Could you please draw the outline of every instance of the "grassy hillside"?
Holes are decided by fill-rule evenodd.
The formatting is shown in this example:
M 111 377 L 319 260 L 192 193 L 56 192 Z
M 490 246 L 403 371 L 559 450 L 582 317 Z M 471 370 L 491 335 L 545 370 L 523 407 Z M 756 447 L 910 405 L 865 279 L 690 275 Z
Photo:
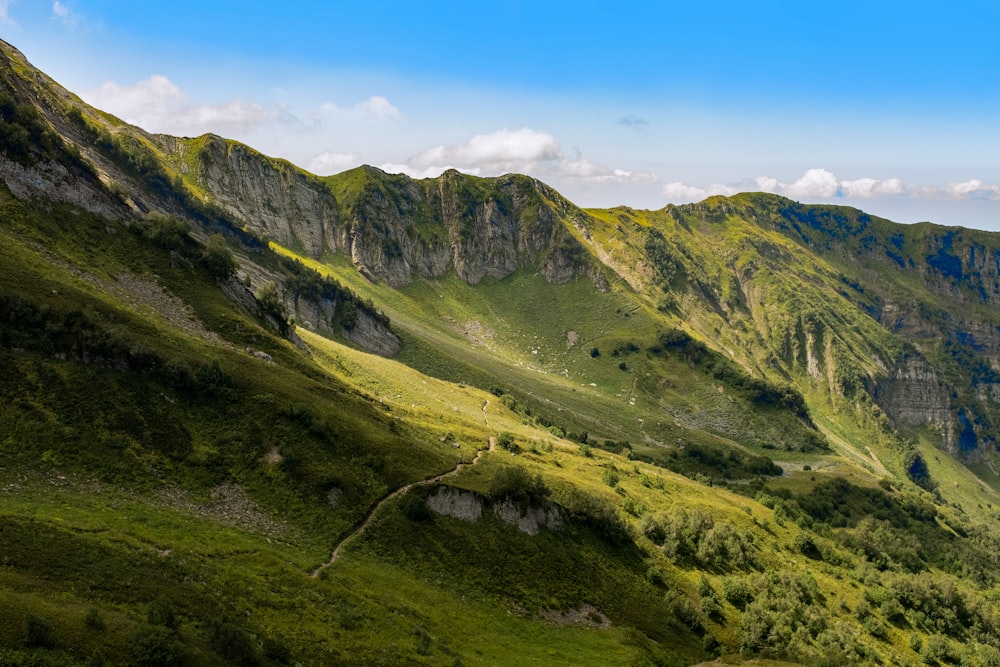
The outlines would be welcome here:
M 691 665 L 722 658 L 730 664 L 1000 664 L 997 507 L 990 421 L 993 301 L 986 281 L 993 237 L 915 225 L 896 240 L 897 225 L 845 210 L 802 207 L 776 197 L 744 196 L 655 211 L 581 211 L 532 178 L 475 179 L 455 173 L 421 183 L 365 168 L 322 180 L 224 139 L 154 137 L 83 105 L 3 46 L 0 151 L 0 637 L 0 663 L 15 665 L 328 665 Z M 940 422 L 894 422 L 890 387 L 907 363 L 936 378 L 926 393 L 976 446 L 953 454 L 943 450 Z M 251 207 L 269 197 L 266 225 L 220 197 L 205 158 L 216 167 L 233 156 L 258 170 L 252 197 L 227 196 Z M 360 348 L 389 324 L 402 343 L 393 360 Z M 344 230 L 368 234 L 370 267 L 345 256 Z M 324 319 L 323 336 L 289 317 L 305 310 Z M 490 264 L 493 231 L 503 237 L 504 262 Z M 306 214 L 322 217 L 323 230 L 303 224 Z

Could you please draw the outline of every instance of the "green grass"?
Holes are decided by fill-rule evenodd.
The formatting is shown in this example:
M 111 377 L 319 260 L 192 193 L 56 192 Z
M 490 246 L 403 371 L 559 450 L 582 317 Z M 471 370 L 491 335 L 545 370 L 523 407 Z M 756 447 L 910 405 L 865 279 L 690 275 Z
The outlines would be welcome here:
M 993 236 L 920 225 L 902 228 L 848 209 L 798 206 L 779 198 L 749 195 L 654 211 L 581 211 L 526 176 L 480 179 L 454 174 L 418 182 L 364 168 L 322 180 L 227 141 L 273 170 L 335 197 L 341 223 L 377 226 L 386 211 L 408 217 L 414 243 L 440 244 L 469 232 L 477 205 L 501 206 L 527 231 L 554 211 L 551 247 L 521 255 L 517 273 L 468 285 L 451 274 L 397 288 L 366 280 L 343 255 L 300 260 L 385 310 L 404 345 L 392 361 L 299 329 L 301 347 L 274 334 L 255 308 L 237 305 L 201 262 L 202 244 L 192 238 L 158 241 L 147 220 L 122 225 L 56 202 L 24 204 L 0 187 L 0 306 L 0 640 L 0 663 L 82 665 L 100 653 L 113 664 L 135 664 L 139 638 L 185 653 L 188 664 L 275 664 L 283 646 L 300 664 L 696 664 L 722 655 L 726 664 L 766 664 L 765 656 L 823 664 L 998 664 L 996 454 L 984 446 L 966 463 L 941 451 L 929 426 L 900 434 L 871 395 L 905 354 L 923 353 L 989 444 L 991 403 L 974 384 L 992 381 L 974 345 L 948 327 L 997 324 L 996 312 L 976 295 L 986 285 L 955 283 L 955 260 L 996 245 Z M 186 210 L 200 237 L 217 226 L 242 239 L 244 268 L 288 274 L 277 255 L 256 247 L 243 224 L 199 203 L 210 189 L 198 181 L 207 138 L 182 141 L 176 155 L 125 125 L 87 109 L 113 180 L 126 173 L 146 180 L 134 196 Z M 500 519 L 494 510 L 508 499 L 560 515 L 563 527 L 528 536 Z M 607 292 L 583 276 L 552 286 L 538 273 L 549 252 L 562 252 L 608 279 Z M 433 513 L 423 501 L 444 486 L 481 502 L 484 516 L 470 523 Z M 21 62 L 0 66 L 4 81 L 28 100 L 48 85 Z M 591 609 L 611 627 L 555 623 L 550 613 Z M 934 490 L 918 489 L 906 476 L 915 453 L 925 462 Z M 894 334 L 869 315 L 891 303 L 905 316 Z M 308 576 L 350 535 L 342 557 L 315 578 Z M 447 477 L 494 438 L 501 445 Z M 280 255 L 301 256 L 304 244 L 294 236 Z M 926 271 L 899 271 L 890 252 Z M 779 460 L 786 473 L 774 476 L 761 455 Z M 438 198 L 458 211 L 445 222 Z

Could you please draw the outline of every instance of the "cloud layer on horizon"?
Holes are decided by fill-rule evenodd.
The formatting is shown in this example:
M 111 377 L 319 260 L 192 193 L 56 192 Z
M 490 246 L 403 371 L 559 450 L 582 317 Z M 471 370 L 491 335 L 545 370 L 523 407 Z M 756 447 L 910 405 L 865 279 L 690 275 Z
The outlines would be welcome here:
M 243 135 L 263 128 L 269 132 L 280 125 L 303 137 L 315 131 L 317 144 L 326 141 L 333 129 L 347 126 L 392 123 L 406 119 L 400 109 L 383 96 L 375 95 L 348 107 L 328 102 L 298 118 L 279 105 L 265 105 L 236 99 L 220 104 L 193 104 L 185 93 L 166 76 L 156 74 L 129 86 L 110 81 L 83 96 L 87 101 L 149 131 L 191 136 L 212 132 L 228 136 Z M 567 156 L 554 134 L 526 127 L 477 134 L 460 143 L 436 145 L 418 152 L 400 162 L 386 162 L 379 165 L 384 171 L 420 178 L 435 177 L 452 168 L 476 176 L 496 176 L 506 173 L 522 173 L 550 181 L 557 187 L 592 189 L 626 185 L 653 187 L 662 181 L 655 173 L 612 167 L 593 161 L 579 151 Z M 726 195 L 754 191 L 773 193 L 805 201 L 825 200 L 918 199 L 1000 201 L 1000 186 L 974 178 L 942 185 L 907 185 L 899 177 L 842 179 L 825 168 L 812 168 L 790 183 L 768 176 L 703 186 L 677 181 L 662 183 L 659 193 L 665 202 L 680 203 L 699 201 L 711 195 Z M 313 173 L 326 176 L 364 164 L 364 155 L 354 145 L 354 150 L 333 149 L 319 152 L 300 162 Z M 69 18 L 63 4 L 53 1 L 53 19 Z M 627 116 L 620 122 L 641 127 L 644 120 Z M 0 0 L 0 20 L 11 2 Z
M 116 115 L 151 132 L 159 132 L 183 135 L 198 135 L 208 132 L 224 133 L 229 132 L 242 132 L 277 118 L 281 115 L 281 110 L 275 107 L 270 108 L 254 103 L 233 100 L 223 104 L 206 104 L 192 105 L 180 88 L 165 76 L 156 74 L 129 86 L 124 86 L 112 81 L 105 82 L 100 88 L 83 95 L 85 100 L 96 107 Z
M 702 187 L 679 182 L 671 182 L 663 185 L 662 194 L 669 203 L 687 203 L 701 200 L 714 195 L 731 195 L 743 192 L 766 192 L 804 200 L 848 198 L 859 199 L 889 198 L 952 199 L 977 199 L 1000 200 L 1000 186 L 987 184 L 979 179 L 950 183 L 944 186 L 926 186 L 905 184 L 898 178 L 877 179 L 865 177 L 852 180 L 842 180 L 829 170 L 818 168 L 808 169 L 799 179 L 789 183 L 784 183 L 773 177 L 762 176 L 754 179 L 745 179 L 736 184 L 713 184 Z
M 218 104 L 192 104 L 187 95 L 165 75 L 155 74 L 132 85 L 122 85 L 113 81 L 106 82 L 99 88 L 81 95 L 86 101 L 148 131 L 190 136 L 211 132 L 226 135 L 246 133 L 275 122 L 304 129 L 321 129 L 341 119 L 386 121 L 402 118 L 400 110 L 383 96 L 372 96 L 352 106 L 342 107 L 332 102 L 324 102 L 319 109 L 305 115 L 306 121 L 300 120 L 282 106 L 261 104 L 237 99 Z M 314 158 L 321 166 L 330 163 L 330 158 L 319 159 L 327 153 L 322 153 Z
M 520 173 L 545 178 L 552 178 L 584 186 L 611 183 L 648 183 L 657 181 L 658 177 L 653 173 L 615 169 L 593 162 L 579 153 L 573 158 L 564 154 L 557 139 L 550 133 L 529 128 L 514 130 L 506 129 L 475 135 L 462 143 L 435 146 L 415 154 L 402 163 L 388 163 L 380 166 L 389 173 L 402 173 L 415 178 L 435 177 L 449 169 L 455 169 L 467 174 L 481 176 L 495 176 L 507 173 Z

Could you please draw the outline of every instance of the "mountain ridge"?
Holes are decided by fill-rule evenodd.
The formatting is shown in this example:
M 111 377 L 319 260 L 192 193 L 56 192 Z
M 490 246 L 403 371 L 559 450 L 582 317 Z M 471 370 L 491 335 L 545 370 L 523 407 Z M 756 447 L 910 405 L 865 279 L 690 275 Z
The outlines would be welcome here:
M 417 181 L 366 166 L 323 179 L 222 137 L 177 138 L 143 132 L 86 105 L 0 45 L 1 114 L 0 273 L 0 475 L 2 548 L 0 661 L 15 664 L 691 664 L 715 659 L 783 658 L 798 664 L 998 664 L 1000 617 L 995 601 L 999 486 L 992 415 L 1000 398 L 989 270 L 998 237 L 969 230 L 899 225 L 841 207 L 814 207 L 752 193 L 656 210 L 578 208 L 542 182 L 518 174 L 484 179 L 452 172 Z M 462 512 L 442 507 L 442 498 L 461 499 Z M 310 578 L 344 541 L 335 563 Z M 543 515 L 545 527 L 518 530 Z

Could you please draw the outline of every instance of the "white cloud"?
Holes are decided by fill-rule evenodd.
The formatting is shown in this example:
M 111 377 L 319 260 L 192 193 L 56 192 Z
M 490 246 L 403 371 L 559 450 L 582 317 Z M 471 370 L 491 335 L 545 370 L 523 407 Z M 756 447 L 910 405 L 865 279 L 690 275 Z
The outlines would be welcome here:
M 408 164 L 400 163 L 386 163 L 378 166 L 379 168 L 388 173 L 397 174 L 403 174 L 415 179 L 436 178 L 449 169 L 456 169 L 464 173 L 475 176 L 483 175 L 480 169 L 461 168 L 449 165 L 440 166 L 434 165 L 422 169 L 414 167 Z
M 951 183 L 946 186 L 946 191 L 951 197 L 959 199 L 1000 199 L 1000 186 L 986 184 L 979 179 L 972 179 L 968 181 L 957 183 Z
M 756 186 L 754 190 L 761 192 L 774 193 L 778 191 L 782 184 L 775 178 L 771 177 L 761 176 L 751 181 Z
M 744 191 L 759 190 L 751 185 L 744 187 L 727 185 L 715 183 L 705 187 L 692 186 L 679 182 L 670 182 L 663 186 L 662 191 L 667 200 L 678 203 L 685 202 L 699 201 L 710 196 L 720 195 L 729 196 Z M 743 181 L 748 184 L 753 181 Z
M 589 184 L 616 183 L 641 183 L 655 182 L 658 178 L 655 173 L 647 172 L 631 171 L 620 169 L 611 169 L 603 165 L 597 164 L 581 155 L 575 158 L 561 160 L 559 166 L 559 173 L 567 179 Z
M 316 156 L 308 163 L 307 170 L 315 174 L 323 176 L 342 172 L 361 165 L 361 154 L 356 152 L 346 153 L 325 152 Z
M 282 110 L 236 100 L 216 105 L 192 105 L 181 89 L 163 75 L 154 75 L 131 86 L 123 86 L 115 82 L 106 82 L 97 90 L 83 95 L 87 102 L 101 109 L 112 113 L 151 132 L 161 132 L 182 135 L 198 135 L 209 131 L 225 135 L 240 132 L 245 132 L 282 116 Z
M 491 133 L 476 135 L 464 143 L 437 146 L 418 153 L 407 160 L 409 166 L 418 170 L 427 170 L 431 168 L 440 168 L 444 165 L 452 165 L 456 168 L 470 173 L 484 170 L 491 173 L 514 172 L 528 173 L 537 169 L 540 163 L 553 162 L 561 158 L 559 143 L 551 134 L 526 128 L 513 131 L 505 129 Z
M 896 196 L 904 194 L 908 191 L 899 178 L 891 178 L 884 180 L 879 180 L 871 178 L 862 178 L 854 180 L 840 182 L 840 188 L 842 195 L 846 197 L 873 198 L 887 196 Z
M 17 23 L 9 17 L 9 9 L 12 4 L 14 4 L 14 0 L 0 0 L 0 26 L 4 26 L 17 27 Z
M 507 173 L 523 173 L 554 181 L 555 185 L 565 184 L 583 186 L 654 182 L 659 179 L 654 173 L 613 168 L 594 162 L 580 154 L 571 158 L 563 155 L 559 142 L 552 134 L 529 128 L 522 128 L 517 130 L 504 129 L 474 136 L 462 143 L 435 146 L 413 155 L 403 163 L 384 164 L 380 167 L 387 172 L 405 174 L 415 178 L 435 177 L 449 169 L 455 169 L 467 174 L 481 176 L 495 176 Z
M 80 15 L 74 12 L 65 4 L 59 0 L 53 0 L 52 7 L 52 18 L 71 30 L 77 28 L 80 22 Z
M 669 201 L 677 203 L 685 203 L 699 201 L 709 196 L 708 189 L 689 185 L 679 182 L 670 182 L 663 185 L 662 192 L 665 198 Z
M 320 106 L 319 111 L 311 115 L 312 120 L 317 124 L 321 124 L 332 118 L 343 117 L 358 119 L 372 119 L 380 121 L 385 121 L 403 118 L 402 112 L 384 96 L 372 96 L 350 107 L 342 107 L 332 102 L 325 102 Z
M 356 105 L 356 109 L 363 112 L 371 115 L 381 120 L 388 119 L 397 118 L 402 115 L 398 108 L 383 96 L 373 96 Z
M 824 169 L 809 169 L 805 174 L 792 184 L 785 186 L 782 190 L 785 195 L 795 198 L 832 198 L 838 194 L 840 187 L 839 182 L 834 174 Z
M 902 198 L 929 200 L 956 199 L 979 199 L 1000 200 L 1000 185 L 988 184 L 979 179 L 973 179 L 944 186 L 904 184 L 899 178 L 876 179 L 867 177 L 850 180 L 840 180 L 830 171 L 820 168 L 808 169 L 799 179 L 791 183 L 783 183 L 772 177 L 762 176 L 755 179 L 745 179 L 737 185 L 727 185 L 715 184 L 705 187 L 676 182 L 666 183 L 661 190 L 667 201 L 677 203 L 697 201 L 716 194 L 730 195 L 735 193 L 756 191 L 775 193 L 794 198 L 806 200 L 844 198 L 866 199 L 883 198 Z

